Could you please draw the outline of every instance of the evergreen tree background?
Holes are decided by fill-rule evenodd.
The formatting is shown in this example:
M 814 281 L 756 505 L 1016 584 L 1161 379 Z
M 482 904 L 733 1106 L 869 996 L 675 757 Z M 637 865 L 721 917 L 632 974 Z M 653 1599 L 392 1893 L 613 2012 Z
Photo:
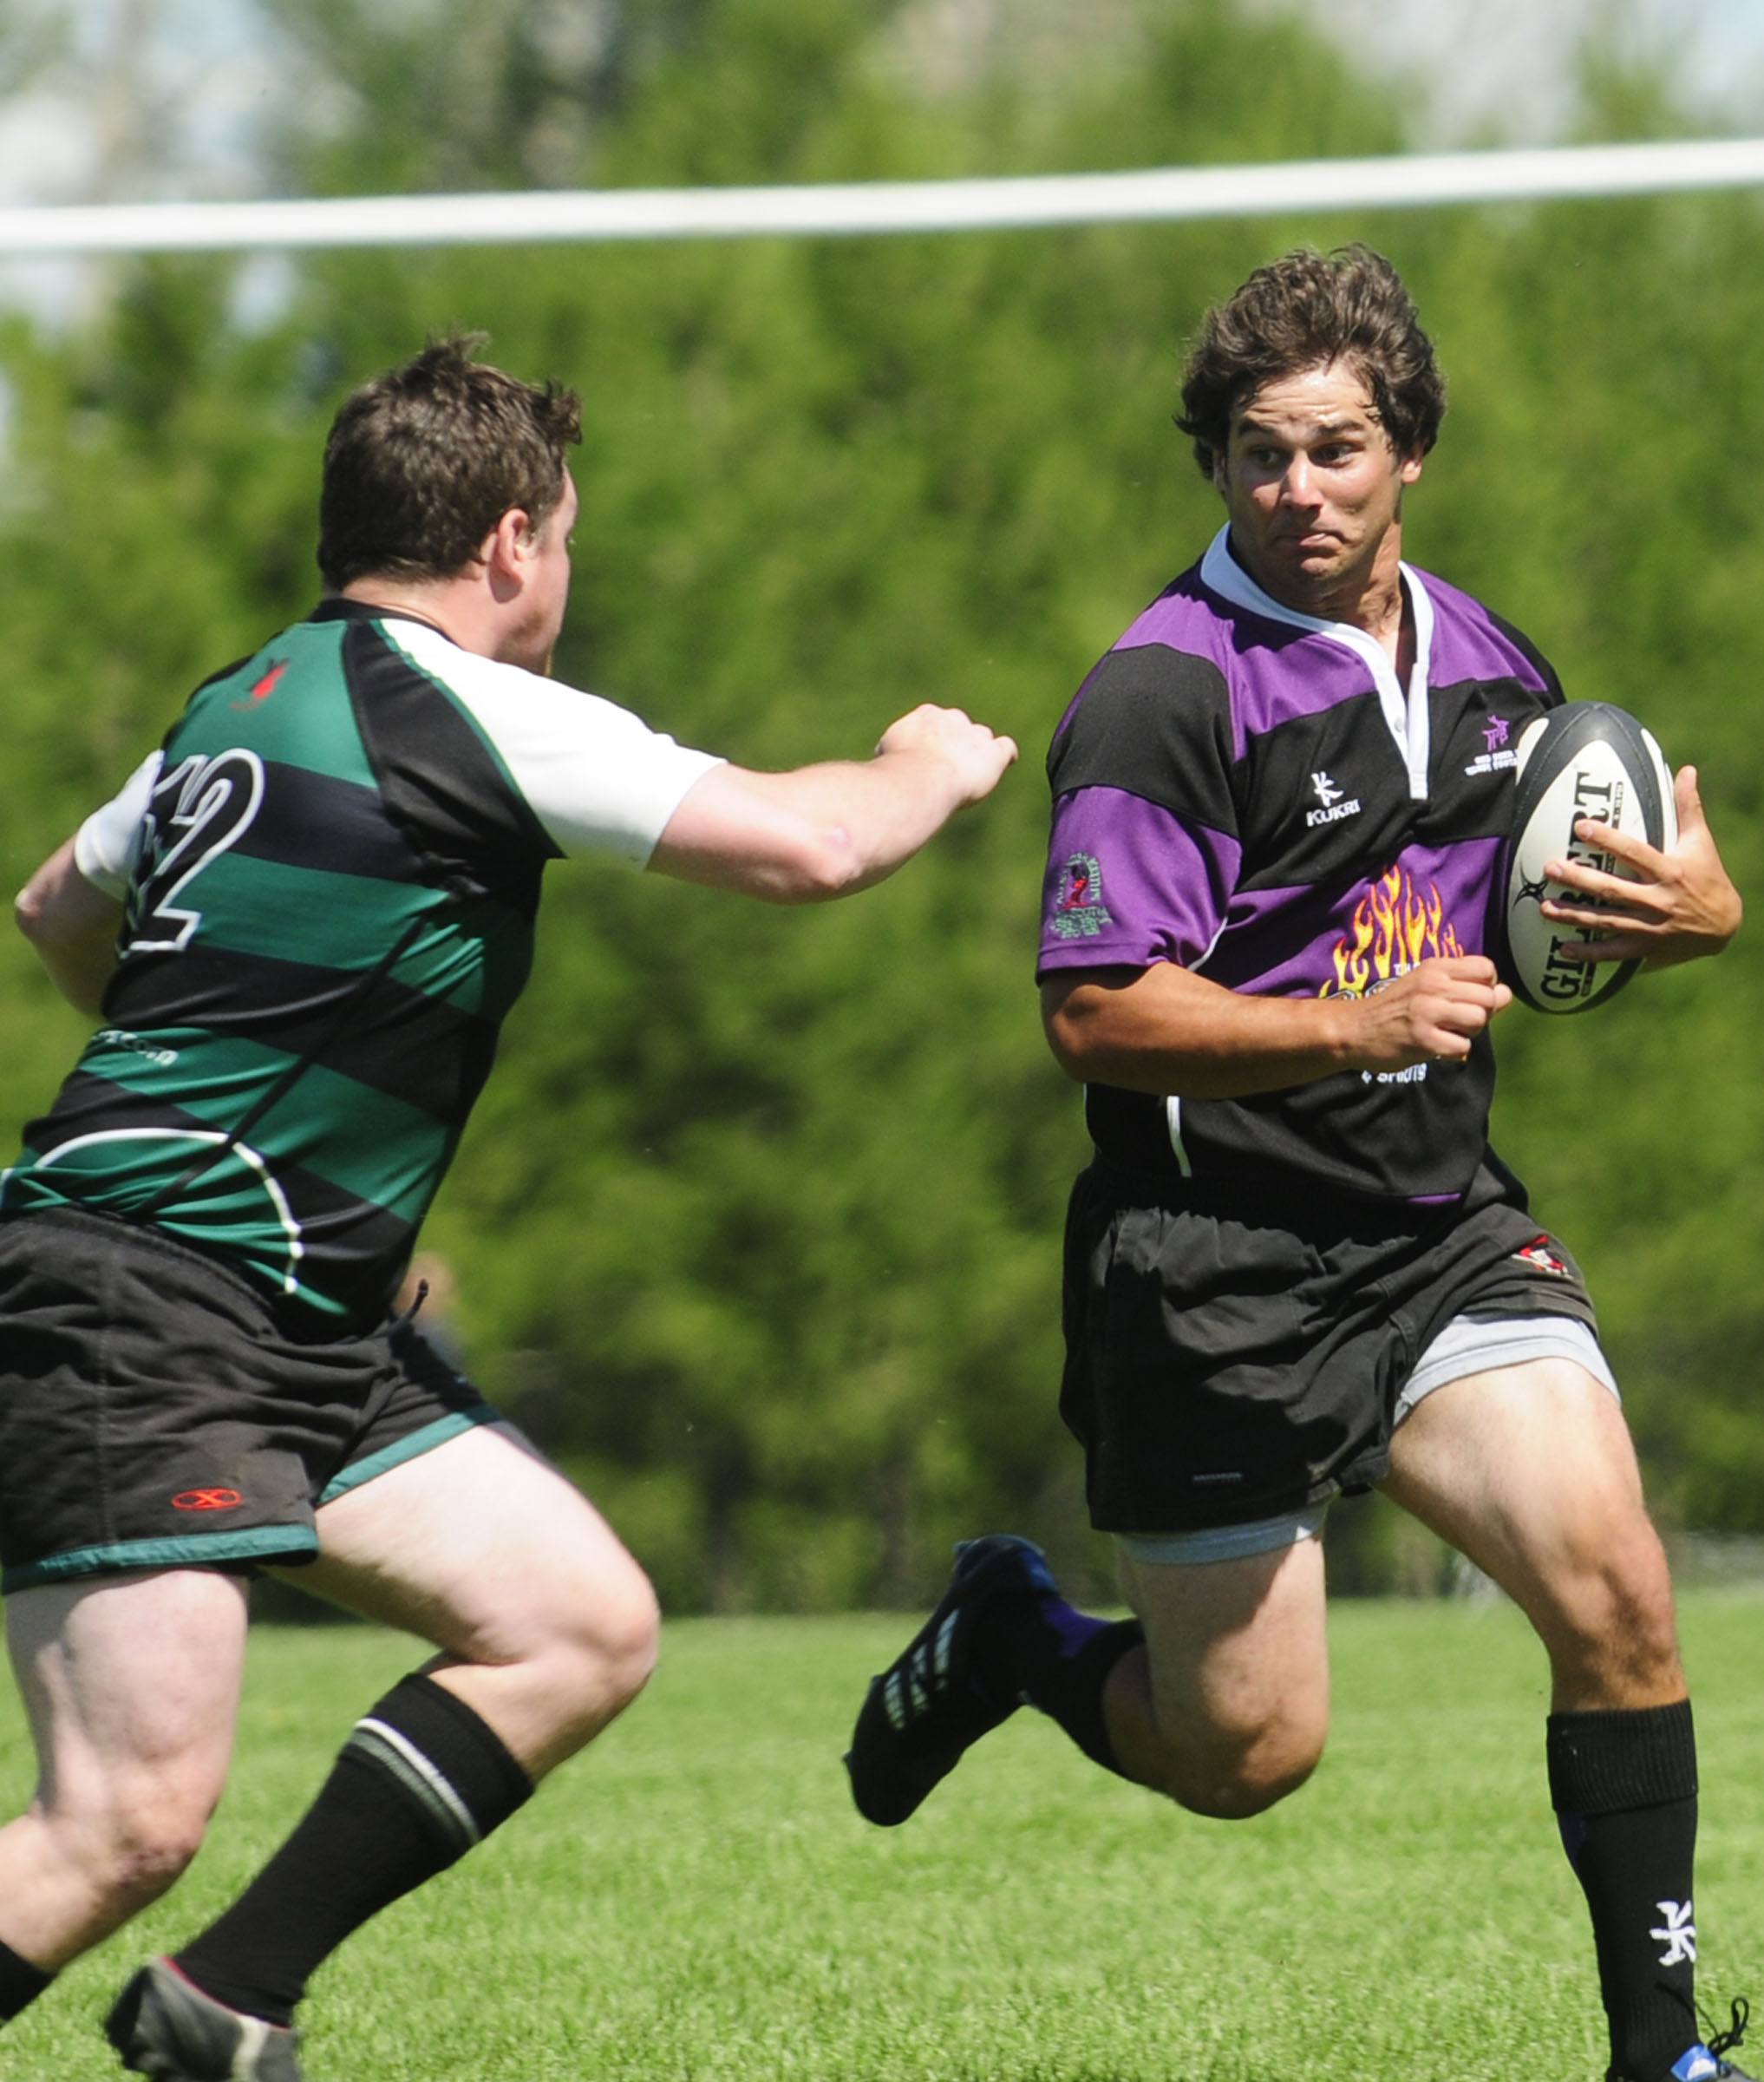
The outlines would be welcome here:
M 887 720 L 922 699 L 956 703 L 1020 739 L 1024 758 L 997 795 L 894 881 L 856 902 L 800 914 L 576 863 L 552 871 L 536 974 L 427 1239 L 452 1262 L 474 1372 L 595 1495 L 680 1611 L 917 1601 L 942 1574 L 951 1538 L 998 1524 L 1036 1534 L 1088 1591 L 1107 1587 L 1107 1548 L 1085 1529 L 1077 1454 L 1057 1423 L 1059 1239 L 1066 1188 L 1085 1151 L 1077 1099 L 1044 1050 L 1032 986 L 1049 732 L 1089 665 L 1217 526 L 1217 505 L 1171 423 L 1181 349 L 1205 304 L 1288 245 L 1364 239 L 1390 254 L 1414 288 L 1453 385 L 1446 433 L 1408 507 L 1408 553 L 1486 599 L 1552 656 L 1571 693 L 1623 703 L 1702 773 L 1712 822 L 1741 889 L 1757 892 L 1761 859 L 1754 435 L 1764 420 L 1758 200 L 1715 196 L 969 236 L 311 254 L 264 278 L 236 259 L 115 264 L 89 317 L 67 329 L 16 315 L 0 324 L 7 465 L 0 487 L 10 689 L 3 848 L 14 886 L 152 748 L 192 684 L 310 604 L 317 462 L 328 417 L 350 385 L 450 326 L 487 331 L 493 360 L 578 385 L 588 401 L 574 599 L 558 669 L 688 741 L 763 767 L 868 750 Z M 971 46 L 896 0 L 622 0 L 578 10 L 515 0 L 259 0 L 286 82 L 257 138 L 272 193 L 314 194 L 870 180 L 1382 154 L 1410 142 L 1406 96 L 1360 77 L 1293 12 L 1183 0 L 1003 11 Z M 1670 1527 L 1764 1534 L 1761 1403 L 1764 947 L 1756 927 L 1722 962 L 1643 981 L 1589 1020 L 1504 1018 L 1497 1142 L 1588 1267 L 1660 1514 Z M 81 1031 L 10 939 L 0 949 L 0 1039 L 16 1119 L 46 1104 Z M 1669 76 L 1591 49 L 1582 122 L 1601 141 L 1684 134 Z M 1364 1508 L 1341 1512 L 1331 1545 L 1348 1585 L 1432 1584 L 1437 1557 Z

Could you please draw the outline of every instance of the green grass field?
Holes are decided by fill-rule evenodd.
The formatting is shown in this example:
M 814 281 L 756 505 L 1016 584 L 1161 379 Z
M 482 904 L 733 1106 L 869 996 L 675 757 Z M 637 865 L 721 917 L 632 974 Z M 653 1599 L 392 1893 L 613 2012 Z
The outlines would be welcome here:
M 1247 1825 L 1198 1822 L 1088 1767 L 1048 1723 L 1020 1713 L 899 1831 L 872 1830 L 850 1809 L 839 1757 L 865 1678 L 911 1631 L 898 1617 L 679 1622 L 668 1631 L 662 1672 L 630 1714 L 468 1863 L 389 1913 L 322 1972 L 309 2007 L 305 2061 L 315 2082 L 1596 2082 L 1603 2072 L 1590 1953 L 1578 1896 L 1557 1847 L 1544 1785 L 1542 1661 L 1522 1623 L 1503 1603 L 1338 1605 L 1333 1617 L 1336 1732 L 1316 1779 L 1284 1808 Z M 258 1635 L 233 1784 L 209 1844 L 178 1891 L 75 1968 L 0 2041 L 5 2082 L 82 2082 L 116 2072 L 98 2028 L 111 1994 L 140 1953 L 174 1947 L 238 1885 L 305 1802 L 350 1719 L 415 1659 L 405 1643 L 366 1628 L 264 1629 Z M 1682 1621 L 1698 1702 L 1705 1811 L 1698 1902 L 1705 2000 L 1764 1992 L 1763 1594 L 1726 1590 L 1687 1596 Z M 0 1705 L 0 1794 L 16 1803 L 29 1780 L 23 1731 L 10 1692 Z

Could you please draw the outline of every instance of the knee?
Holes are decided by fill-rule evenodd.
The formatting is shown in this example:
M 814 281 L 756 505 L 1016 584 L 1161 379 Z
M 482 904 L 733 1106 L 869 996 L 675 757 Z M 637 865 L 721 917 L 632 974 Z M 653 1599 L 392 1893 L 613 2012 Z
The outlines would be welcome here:
M 467 1697 L 491 1721 L 533 1777 L 542 1777 L 590 1741 L 631 1703 L 646 1684 L 656 1663 L 660 1617 L 654 1592 L 637 1563 L 619 1548 L 610 1554 L 604 1546 L 596 1553 L 547 1556 L 551 1567 L 532 1566 L 497 1599 L 482 1601 L 473 1627 L 464 1630 L 440 1660 L 469 1665 L 478 1673 L 465 1688 Z
M 164 1828 L 128 1830 L 113 1842 L 108 1892 L 132 1913 L 158 1899 L 181 1876 L 200 1847 L 203 1831 L 199 1828 L 183 1831 Z
M 572 1600 L 567 1609 L 557 1613 L 549 1658 L 563 1696 L 574 1699 L 582 1719 L 598 1727 L 631 1703 L 644 1687 L 657 1664 L 661 1614 L 654 1590 L 639 1568 L 633 1562 L 611 1580 L 603 1574 L 585 1594 Z
M 601 1673 L 601 1682 L 622 1706 L 628 1704 L 644 1689 L 656 1668 L 659 1653 L 660 1609 L 653 1588 L 641 1571 L 633 1567 L 629 1581 L 595 1613 L 590 1651 Z
M 91 1893 L 116 1913 L 129 1916 L 159 1898 L 181 1876 L 202 1843 L 213 1800 L 178 1791 L 157 1783 L 145 1787 L 112 1786 L 101 1800 L 70 1810 L 49 1810 L 45 1818 L 62 1843 L 66 1856 L 83 1872 Z
M 1323 1748 L 1323 1732 L 1284 1723 L 1247 1733 L 1212 1730 L 1205 1739 L 1166 1750 L 1160 1758 L 1152 1788 L 1188 1811 L 1208 1818 L 1229 1821 L 1249 1819 L 1267 1810 L 1299 1789 L 1314 1771 Z
M 1667 1564 L 1650 1526 L 1643 1532 L 1574 1556 L 1558 1573 L 1552 1599 L 1537 1621 L 1558 1679 L 1594 1703 L 1624 1706 L 1646 1700 L 1660 1691 L 1682 1686 L 1675 1614 Z

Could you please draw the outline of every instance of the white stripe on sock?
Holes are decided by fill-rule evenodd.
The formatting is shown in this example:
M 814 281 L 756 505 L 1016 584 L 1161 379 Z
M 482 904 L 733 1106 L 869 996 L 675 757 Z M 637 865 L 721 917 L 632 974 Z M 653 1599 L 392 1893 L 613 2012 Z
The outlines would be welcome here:
M 477 1845 L 482 1835 L 470 1811 L 446 1777 L 421 1750 L 396 1728 L 369 1717 L 357 1723 L 356 1733 L 367 1732 L 392 1749 L 415 1772 L 438 1806 L 453 1819 L 468 1848 Z

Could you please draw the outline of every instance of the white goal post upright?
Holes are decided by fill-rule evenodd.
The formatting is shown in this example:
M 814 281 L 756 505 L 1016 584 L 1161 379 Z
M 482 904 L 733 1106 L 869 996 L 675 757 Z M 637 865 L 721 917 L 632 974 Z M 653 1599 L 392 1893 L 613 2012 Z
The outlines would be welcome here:
M 0 259 L 88 254 L 286 251 L 319 248 L 927 233 L 1610 197 L 1764 187 L 1764 138 L 1487 152 L 1016 178 L 698 189 L 555 191 L 276 201 L 160 203 L 0 208 Z

